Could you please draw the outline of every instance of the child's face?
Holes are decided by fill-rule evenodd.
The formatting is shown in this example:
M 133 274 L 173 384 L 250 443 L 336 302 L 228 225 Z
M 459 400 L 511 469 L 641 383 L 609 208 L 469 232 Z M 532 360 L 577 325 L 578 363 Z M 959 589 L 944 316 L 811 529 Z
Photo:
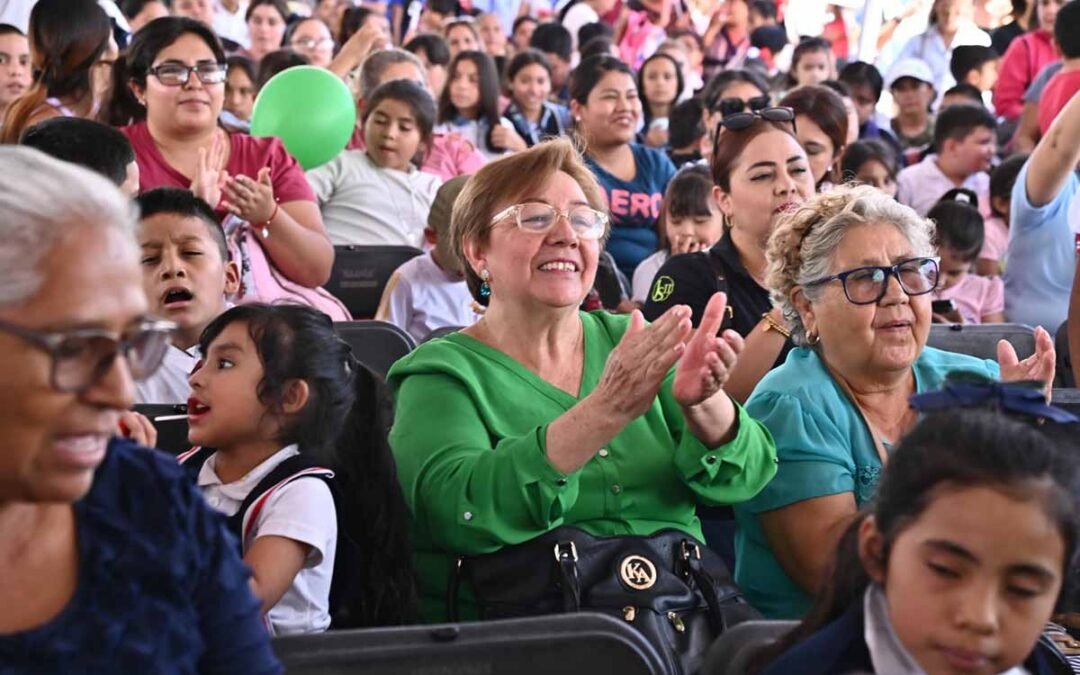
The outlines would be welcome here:
M 973 260 L 962 257 L 955 250 L 943 245 L 939 250 L 940 261 L 939 266 L 939 290 L 946 290 L 956 285 L 970 272 Z
M 977 80 L 974 84 L 981 92 L 989 91 L 993 89 L 998 81 L 999 77 L 1000 60 L 995 59 L 984 63 L 977 72 L 978 74 Z
M 886 193 L 891 197 L 895 198 L 897 191 L 897 186 L 895 178 L 884 164 L 877 160 L 870 160 L 863 163 L 859 168 L 855 176 L 855 180 L 860 183 L 871 185 Z
M 1048 31 L 1053 32 L 1057 15 L 1064 3 L 1064 0 L 1038 0 L 1036 7 L 1040 27 Z
M 552 69 L 552 86 L 555 91 L 561 90 L 568 80 L 571 68 L 570 62 L 562 58 L 559 54 L 552 52 L 544 52 Z
M 529 48 L 529 42 L 537 24 L 533 21 L 527 20 L 519 23 L 513 34 L 512 39 L 513 44 L 516 50 L 523 51 Z
M 1065 547 L 1060 531 L 1037 499 L 1018 500 L 1016 496 L 985 486 L 947 489 L 934 498 L 924 512 L 896 536 L 885 564 L 880 563 L 881 537 L 870 519 L 860 530 L 860 552 L 869 575 L 884 586 L 890 621 L 899 640 L 926 673 L 988 675 L 1004 672 L 1026 659 L 1051 614 L 1062 584 Z
M 647 65 L 643 78 L 644 97 L 651 103 L 666 104 L 673 104 L 678 96 L 678 76 L 675 64 L 665 58 L 657 58 Z
M 449 52 L 452 58 L 462 51 L 475 51 L 480 49 L 476 36 L 468 27 L 461 25 L 451 27 L 446 36 L 446 40 L 449 48 Z
M 947 140 L 944 147 L 958 159 L 957 164 L 963 167 L 970 174 L 986 171 L 990 170 L 996 149 L 996 138 L 993 130 L 986 127 L 978 127 L 960 141 Z
M 519 70 L 510 84 L 510 90 L 511 96 L 521 109 L 527 112 L 537 112 L 541 109 L 551 92 L 551 81 L 547 69 L 538 64 L 531 64 Z
M 933 96 L 934 90 L 930 84 L 912 78 L 904 77 L 896 81 L 891 88 L 894 99 L 901 113 L 910 115 L 927 114 L 930 102 Z
M 712 207 L 710 215 L 704 216 L 692 216 L 674 217 L 669 212 L 665 214 L 664 223 L 669 246 L 673 252 L 690 252 L 708 249 L 723 236 L 723 221 L 722 214 L 717 207 Z
M 224 108 L 241 120 L 250 120 L 256 94 L 255 86 L 242 68 L 235 67 L 228 70 L 225 86 Z
M 469 60 L 463 60 L 458 62 L 449 82 L 451 102 L 458 112 L 468 117 L 472 115 L 477 111 L 480 101 L 480 91 L 479 74 L 476 64 Z
M 189 377 L 192 393 L 188 403 L 189 442 L 194 445 L 226 449 L 230 449 L 242 443 L 273 438 L 276 425 L 266 406 L 258 398 L 257 391 L 264 374 L 263 365 L 245 323 L 237 321 L 227 325 L 209 346 L 198 368 Z
M 203 329 L 225 309 L 225 297 L 238 291 L 239 275 L 236 263 L 222 260 L 220 250 L 208 230 L 208 224 L 199 218 L 175 214 L 159 213 L 141 220 L 138 231 L 144 287 L 152 313 L 179 325 L 173 340 L 182 348 L 188 348 L 196 343 Z
M 31 73 L 29 44 L 25 36 L 14 34 L 7 34 L 0 37 L 0 111 L 5 110 L 8 105 L 24 93 L 32 83 Z
M 704 54 L 696 40 L 690 35 L 680 35 L 678 41 L 682 44 L 687 56 L 689 67 L 694 70 L 700 69 L 703 64 Z
M 367 151 L 373 162 L 380 167 L 404 171 L 408 170 L 413 159 L 421 148 L 421 133 L 412 108 L 404 102 L 388 99 L 382 101 L 369 115 L 365 124 L 365 137 L 367 141 Z
M 799 142 L 805 150 L 813 175 L 815 185 L 819 184 L 827 175 L 835 163 L 838 151 L 829 135 L 825 133 L 819 125 L 806 115 L 798 115 L 796 119 L 796 134 Z
M 832 62 L 831 55 L 823 51 L 813 51 L 802 55 L 795 68 L 795 76 L 798 86 L 815 85 L 831 78 L 832 74 Z
M 859 84 L 851 87 L 852 94 L 851 98 L 854 104 L 860 125 L 866 124 L 873 116 L 878 99 L 875 95 L 875 90 L 870 85 L 864 84 Z
M 507 37 L 503 30 L 499 17 L 493 14 L 485 14 L 477 23 L 478 27 L 486 52 L 494 56 L 505 54 L 507 43 Z

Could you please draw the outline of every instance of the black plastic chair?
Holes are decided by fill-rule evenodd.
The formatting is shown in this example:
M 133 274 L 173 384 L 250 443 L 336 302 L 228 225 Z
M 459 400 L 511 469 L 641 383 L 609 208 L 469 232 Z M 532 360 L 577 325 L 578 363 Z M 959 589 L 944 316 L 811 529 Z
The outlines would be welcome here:
M 425 337 L 421 342 L 424 343 L 455 333 L 461 330 L 462 326 L 447 326 L 445 327 L 439 328 L 433 331 Z
M 177 455 L 191 448 L 188 438 L 187 406 L 180 404 L 143 404 L 134 406 L 135 411 L 147 417 L 153 424 L 158 433 L 157 448 L 170 454 Z M 159 419 L 176 417 L 178 415 L 186 415 L 181 419 Z
M 703 675 L 746 675 L 753 659 L 763 649 L 774 643 L 798 625 L 797 621 L 749 621 L 737 625 L 724 632 L 712 645 L 707 652 L 699 673 Z
M 946 351 L 960 353 L 983 359 L 996 360 L 998 340 L 1004 339 L 1011 343 L 1021 360 L 1035 353 L 1034 329 L 1027 325 L 1002 323 L 1003 324 L 935 324 L 931 326 L 928 342 L 928 346 Z
M 335 259 L 330 278 L 323 288 L 341 300 L 355 319 L 374 318 L 384 289 L 393 272 L 405 262 L 422 254 L 421 250 L 406 246 L 369 246 L 348 245 L 335 247 Z
M 393 363 L 410 352 L 416 347 L 416 343 L 410 335 L 400 328 L 387 322 L 371 320 L 342 322 L 335 323 L 335 329 L 339 336 L 351 345 L 355 358 L 384 378 Z
M 1080 418 L 1080 389 L 1072 388 L 1055 388 L 1052 392 L 1051 405 L 1064 409 L 1076 416 Z
M 653 647 L 632 627 L 614 618 L 599 614 L 577 613 L 529 618 L 472 623 L 341 631 L 273 639 L 273 648 L 290 675 L 399 675 L 403 673 L 482 673 L 524 675 L 552 675 L 558 673 L 617 673 L 621 675 L 670 675 Z

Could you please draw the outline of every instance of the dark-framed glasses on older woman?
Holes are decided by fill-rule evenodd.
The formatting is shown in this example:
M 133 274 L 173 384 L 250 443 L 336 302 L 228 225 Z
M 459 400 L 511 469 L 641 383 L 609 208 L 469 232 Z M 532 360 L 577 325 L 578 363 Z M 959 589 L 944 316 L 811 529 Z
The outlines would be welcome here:
M 560 210 L 549 204 L 538 202 L 527 202 L 512 206 L 496 214 L 492 219 L 493 225 L 509 217 L 513 217 L 519 229 L 530 233 L 543 234 L 551 230 L 555 225 L 559 217 L 565 218 L 580 238 L 587 239 L 600 239 L 605 234 L 608 222 L 607 214 L 582 204 L 573 206 L 567 211 Z
M 153 374 L 162 362 L 170 343 L 170 336 L 177 326 L 169 321 L 143 321 L 121 336 L 106 330 L 90 328 L 59 332 L 38 331 L 0 320 L 0 331 L 14 335 L 45 351 L 51 358 L 50 384 L 56 390 L 67 393 L 80 393 L 95 385 L 109 370 L 118 355 L 122 355 L 127 359 L 132 377 L 136 380 L 142 380 Z
M 192 67 L 179 63 L 165 63 L 149 69 L 147 73 L 156 77 L 164 86 L 185 86 L 189 81 L 193 72 L 202 84 L 207 85 L 225 83 L 227 76 L 227 64 L 215 63 L 199 63 Z
M 869 266 L 856 268 L 808 282 L 803 287 L 819 286 L 834 281 L 841 281 L 847 301 L 857 305 L 876 304 L 885 296 L 890 278 L 895 277 L 903 291 L 909 296 L 925 295 L 931 292 L 937 287 L 939 276 L 939 257 L 921 257 L 904 260 L 892 266 Z

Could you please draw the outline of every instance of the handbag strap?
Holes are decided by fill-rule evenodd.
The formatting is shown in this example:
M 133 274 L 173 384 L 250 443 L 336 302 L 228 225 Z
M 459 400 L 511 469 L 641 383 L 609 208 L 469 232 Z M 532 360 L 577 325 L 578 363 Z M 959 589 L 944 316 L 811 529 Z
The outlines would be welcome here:
M 580 611 L 581 602 L 580 579 L 577 566 L 578 556 L 576 546 L 573 541 L 560 541 L 555 544 L 554 553 L 560 575 L 560 584 L 563 594 L 563 612 L 568 613 Z
M 703 596 L 708 608 L 709 622 L 714 634 L 719 636 L 723 631 L 724 625 L 715 582 L 703 567 L 699 545 L 695 542 L 685 539 L 680 542 L 680 555 L 686 567 L 687 571 L 694 581 Z
M 446 607 L 447 611 L 448 621 L 455 624 L 459 620 L 458 611 L 458 594 L 463 565 L 465 560 L 464 556 L 458 556 L 454 561 L 450 572 L 450 576 L 447 587 Z

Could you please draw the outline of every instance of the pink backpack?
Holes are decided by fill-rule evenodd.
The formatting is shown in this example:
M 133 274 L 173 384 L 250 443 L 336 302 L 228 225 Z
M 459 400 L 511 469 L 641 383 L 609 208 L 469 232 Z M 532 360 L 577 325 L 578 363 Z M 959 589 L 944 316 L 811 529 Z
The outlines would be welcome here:
M 321 287 L 313 288 L 304 287 L 288 279 L 273 265 L 261 243 L 247 222 L 230 215 L 222 224 L 227 239 L 231 258 L 238 261 L 241 271 L 241 282 L 239 291 L 231 300 L 238 304 L 260 302 L 269 304 L 287 302 L 306 305 L 324 312 L 334 321 L 352 321 L 352 316 L 341 301 Z

